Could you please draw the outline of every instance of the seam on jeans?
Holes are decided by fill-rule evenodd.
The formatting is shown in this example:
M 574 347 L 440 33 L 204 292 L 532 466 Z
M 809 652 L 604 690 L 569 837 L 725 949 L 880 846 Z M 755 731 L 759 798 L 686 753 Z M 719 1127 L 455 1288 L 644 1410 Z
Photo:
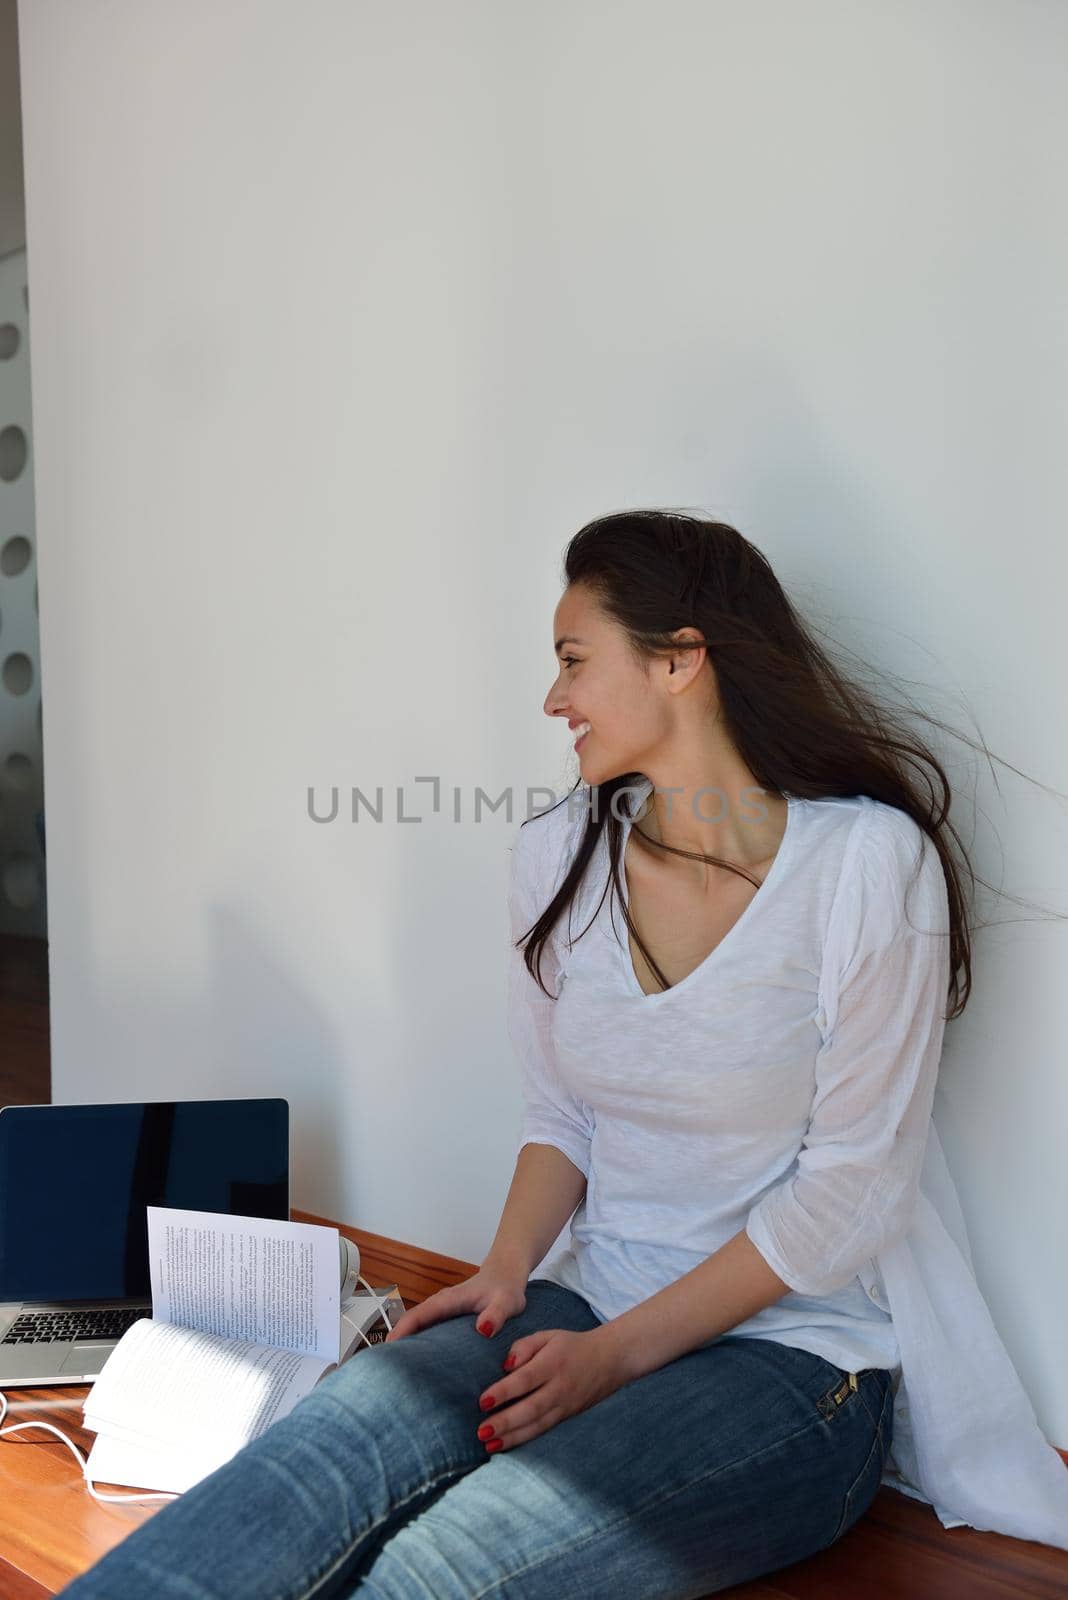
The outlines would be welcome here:
M 666 1503 L 680 1494 L 688 1491 L 725 1472 L 759 1458 L 790 1443 L 795 1439 L 822 1425 L 822 1418 L 817 1416 L 789 1435 L 745 1456 L 740 1456 L 664 1494 L 651 1496 L 609 1525 L 596 1529 L 565 1546 L 559 1546 L 525 1566 L 495 1578 L 489 1586 L 478 1591 L 468 1600 L 484 1600 L 503 1584 L 524 1575 L 549 1561 L 568 1555 L 611 1532 L 652 1507 Z
M 887 1417 L 893 1418 L 894 1394 L 892 1378 L 888 1377 L 878 1424 L 878 1432 L 882 1456 L 882 1466 L 885 1470 L 888 1446 L 884 1433 L 884 1429 Z
M 858 1487 L 868 1472 L 873 1458 L 878 1450 L 881 1464 L 884 1458 L 880 1426 L 876 1424 L 870 1448 L 860 1471 L 846 1494 L 838 1525 L 829 1545 L 835 1544 L 842 1534 L 851 1508 L 851 1503 Z
M 472 1467 L 450 1468 L 431 1479 L 421 1483 L 401 1501 L 392 1503 L 388 1511 L 381 1516 L 348 1545 L 329 1567 L 316 1578 L 311 1587 L 303 1591 L 295 1600 L 310 1600 L 337 1571 L 352 1554 L 360 1543 L 366 1540 L 397 1512 L 402 1510 L 414 1499 L 434 1488 L 446 1479 L 458 1478 L 477 1468 L 478 1462 Z M 287 1593 L 279 1600 L 291 1600 Z
M 872 1408 L 868 1403 L 858 1383 L 858 1396 L 861 1400 L 867 1413 L 873 1429 L 878 1433 L 880 1425 L 880 1418 L 874 1414 Z M 880 1417 L 882 1407 L 880 1405 Z
M 893 1395 L 892 1384 L 889 1380 L 885 1386 L 877 1417 L 865 1400 L 865 1405 L 879 1441 L 880 1447 L 884 1461 L 886 1449 L 883 1434 L 884 1424 L 889 1406 L 892 1405 Z

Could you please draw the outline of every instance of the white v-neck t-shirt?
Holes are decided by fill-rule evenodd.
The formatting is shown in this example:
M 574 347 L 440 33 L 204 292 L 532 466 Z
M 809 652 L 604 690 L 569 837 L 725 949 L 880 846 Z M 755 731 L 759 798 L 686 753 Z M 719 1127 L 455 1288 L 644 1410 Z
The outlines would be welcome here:
M 606 832 L 602 830 L 570 912 L 556 923 L 542 955 L 543 995 L 514 946 L 555 897 L 584 835 L 590 790 L 586 786 L 519 827 L 513 843 L 509 889 L 509 1031 L 518 1057 L 523 1104 L 517 1150 L 529 1141 L 556 1146 L 587 1178 L 586 1194 L 571 1220 L 570 1245 L 531 1273 L 578 1292 L 602 1322 L 619 1316 L 696 1267 L 742 1229 L 790 1291 L 723 1335 L 770 1339 L 815 1353 L 845 1370 L 888 1369 L 895 1391 L 894 1442 L 882 1481 L 933 1505 L 945 1527 L 969 1525 L 1068 1547 L 1068 1472 L 1044 1436 L 975 1281 L 962 1214 L 932 1118 L 950 975 L 947 886 L 935 845 L 905 811 L 865 796 L 788 800 L 787 827 L 771 867 L 742 914 L 704 961 L 670 989 L 646 995 L 638 983 L 609 874 Z M 646 778 L 617 803 L 625 837 L 653 787 Z
M 564 975 L 559 1001 L 549 1002 L 523 968 L 527 1003 L 543 1014 L 552 1034 L 543 1051 L 527 1057 L 535 1072 L 519 1142 L 552 1142 L 587 1175 L 587 1193 L 572 1221 L 570 1247 L 533 1273 L 582 1294 L 600 1321 L 612 1319 L 687 1273 L 744 1227 L 762 1195 L 770 1194 L 792 1167 L 812 1109 L 822 1018 L 819 993 L 822 940 L 847 844 L 869 801 L 810 801 L 788 798 L 786 829 L 772 865 L 740 916 L 703 963 L 669 989 L 646 995 L 637 981 L 621 913 L 609 918 L 610 890 L 588 932 L 579 938 L 608 878 L 605 835 L 590 870 L 597 889 L 572 908 L 572 950 L 566 951 L 566 916 L 553 932 Z M 849 1270 L 828 1271 L 828 1238 L 844 1223 L 852 1238 L 867 1238 L 865 1212 L 883 1191 L 871 1157 L 891 1152 L 893 1130 L 879 1114 L 875 1148 L 856 1150 L 857 1165 L 829 1188 L 811 1174 L 812 1214 L 804 1193 L 784 1212 L 772 1203 L 754 1213 L 754 1240 L 775 1271 L 800 1287 L 728 1331 L 807 1349 L 848 1371 L 896 1367 L 900 1356 L 884 1293 L 866 1291 L 850 1256 Z M 904 1008 L 914 1009 L 924 983 L 931 999 L 942 966 L 926 940 L 908 994 L 890 995 L 870 1024 L 878 1037 Z M 516 866 L 542 837 L 561 868 L 563 835 L 572 834 L 567 803 L 520 828 Z M 873 819 L 903 863 L 911 841 L 890 807 Z M 916 1044 L 937 1053 L 942 1039 L 932 1004 Z M 870 861 L 876 880 L 885 885 L 885 859 Z M 632 802 L 636 809 L 652 787 L 646 780 Z M 554 991 L 546 950 L 541 973 Z M 548 893 L 519 933 L 548 905 Z M 620 885 L 628 895 L 621 854 Z M 886 941 L 894 933 L 888 907 Z M 622 817 L 624 850 L 630 823 Z

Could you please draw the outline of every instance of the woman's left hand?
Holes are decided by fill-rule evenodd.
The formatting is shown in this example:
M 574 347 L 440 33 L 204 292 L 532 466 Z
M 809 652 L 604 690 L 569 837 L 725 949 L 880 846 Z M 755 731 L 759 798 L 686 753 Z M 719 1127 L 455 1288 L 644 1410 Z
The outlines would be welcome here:
M 475 1425 L 484 1443 L 502 1442 L 489 1453 L 510 1449 L 546 1431 L 562 1420 L 592 1406 L 628 1381 L 612 1344 L 600 1328 L 583 1332 L 554 1329 L 537 1331 L 516 1341 L 510 1348 L 511 1368 L 484 1391 L 477 1402 L 494 1430 L 492 1437 L 485 1431 L 485 1422 Z

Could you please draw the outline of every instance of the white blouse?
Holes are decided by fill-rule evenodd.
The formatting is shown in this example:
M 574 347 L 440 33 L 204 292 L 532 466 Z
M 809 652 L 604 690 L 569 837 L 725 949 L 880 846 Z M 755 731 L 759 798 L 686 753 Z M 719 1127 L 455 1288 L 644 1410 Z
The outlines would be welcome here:
M 670 989 L 645 995 L 636 979 L 622 917 L 610 918 L 612 892 L 603 833 L 570 912 L 558 922 L 542 954 L 542 977 L 557 1002 L 541 993 L 514 947 L 509 956 L 509 1029 L 518 1058 L 524 1107 L 517 1146 L 540 1142 L 559 1148 L 587 1178 L 587 1192 L 572 1218 L 569 1248 L 534 1273 L 582 1294 L 603 1323 L 685 1275 L 742 1229 L 791 1291 L 727 1333 L 804 1348 L 849 1371 L 886 1367 L 894 1385 L 894 1434 L 882 1481 L 933 1506 L 945 1527 L 967 1525 L 1068 1549 L 1068 1470 L 1044 1435 L 975 1280 L 963 1217 L 932 1116 L 949 985 L 948 903 L 942 865 L 930 840 L 904 811 L 865 796 L 811 800 L 788 797 L 787 828 L 770 870 L 733 927 L 698 967 Z M 590 790 L 582 785 L 573 796 L 519 827 L 512 851 L 509 890 L 510 939 L 525 935 L 563 881 L 584 830 Z M 636 813 L 653 787 L 646 778 L 628 794 Z

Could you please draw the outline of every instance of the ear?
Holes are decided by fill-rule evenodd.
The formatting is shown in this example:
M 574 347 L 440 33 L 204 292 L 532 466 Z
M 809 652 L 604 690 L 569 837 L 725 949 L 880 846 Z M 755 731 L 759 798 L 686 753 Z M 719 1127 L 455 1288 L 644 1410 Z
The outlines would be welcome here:
M 675 631 L 671 637 L 682 646 L 688 642 L 700 648 L 681 648 L 669 657 L 669 677 L 676 680 L 681 686 L 685 686 L 701 673 L 708 658 L 707 649 L 703 636 L 698 629 L 689 626 Z

